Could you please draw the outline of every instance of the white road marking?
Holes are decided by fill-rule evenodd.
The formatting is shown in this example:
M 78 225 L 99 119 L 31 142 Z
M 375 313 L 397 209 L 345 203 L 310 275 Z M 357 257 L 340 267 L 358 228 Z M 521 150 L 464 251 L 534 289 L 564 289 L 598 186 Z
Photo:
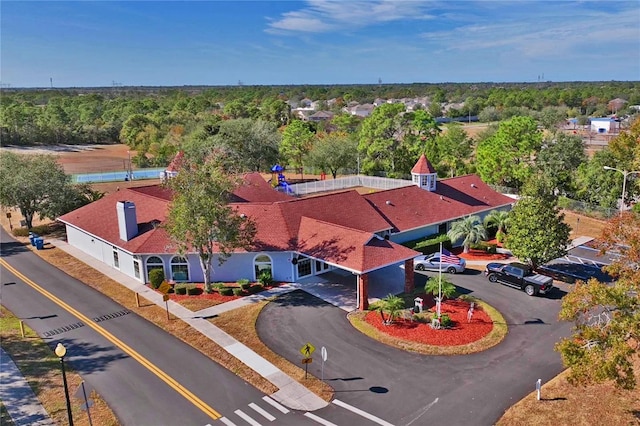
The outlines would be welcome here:
M 285 407 L 278 403 L 278 402 L 267 396 L 264 396 L 262 399 L 284 414 L 285 414 L 289 413 L 289 410 Z
M 276 418 L 272 415 L 254 403 L 250 403 L 249 406 L 251 408 L 264 417 L 268 420 L 273 422 Z
M 236 414 L 248 423 L 252 425 L 253 426 L 262 426 L 262 425 L 246 414 L 240 410 L 239 409 L 233 412 Z
M 228 426 L 236 426 L 235 423 L 234 423 L 225 417 L 221 417 L 219 420 L 223 423 Z M 206 425 L 209 426 L 211 425 Z
M 385 421 L 373 415 L 362 410 L 345 403 L 337 399 L 334 399 L 333 402 L 335 404 L 350 411 L 370 420 L 383 426 L 393 426 L 392 424 Z
M 406 424 L 409 426 L 412 424 L 428 411 L 432 406 L 438 402 L 439 398 L 435 398 L 435 400 L 433 401 L 422 410 L 419 415 L 416 416 L 413 420 Z
M 325 426 L 337 426 L 337 425 L 315 415 L 311 413 L 307 412 L 303 415 Z

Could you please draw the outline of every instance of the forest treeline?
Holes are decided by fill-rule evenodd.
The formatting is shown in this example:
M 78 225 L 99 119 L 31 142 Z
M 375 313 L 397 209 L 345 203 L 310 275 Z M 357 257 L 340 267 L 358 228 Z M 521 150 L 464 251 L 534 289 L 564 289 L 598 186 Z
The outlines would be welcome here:
M 0 100 L 0 131 L 3 145 L 76 144 L 126 143 L 136 154 L 134 161 L 138 167 L 166 166 L 179 150 L 202 160 L 214 153 L 224 160 L 226 167 L 239 171 L 268 171 L 273 164 L 279 163 L 303 175 L 305 170 L 330 174 L 357 172 L 405 178 L 420 154 L 425 153 L 442 178 L 476 172 L 488 183 L 518 189 L 529 179 L 541 173 L 552 180 L 558 194 L 607 207 L 614 207 L 620 198 L 621 176 L 617 173 L 603 173 L 604 165 L 633 171 L 640 168 L 640 152 L 631 142 L 615 143 L 588 159 L 580 135 L 559 131 L 569 117 L 586 124 L 587 118 L 615 114 L 625 118 L 621 124 L 625 138 L 637 136 L 640 125 L 631 126 L 638 111 L 631 106 L 640 104 L 640 82 L 571 82 L 567 83 L 497 84 L 437 84 L 321 86 L 262 86 L 166 88 L 16 89 L 3 90 Z M 460 124 L 441 125 L 435 118 L 442 116 L 456 117 L 475 115 L 482 121 L 493 123 L 478 135 L 471 138 Z M 290 108 L 304 100 L 316 101 L 316 109 L 334 113 L 332 120 L 316 122 L 298 120 Z M 421 100 L 409 112 L 403 103 L 385 103 L 375 108 L 370 116 L 363 118 L 344 111 L 345 106 L 389 99 L 407 99 Z M 628 177 L 627 201 L 633 200 L 639 189 L 635 179 Z

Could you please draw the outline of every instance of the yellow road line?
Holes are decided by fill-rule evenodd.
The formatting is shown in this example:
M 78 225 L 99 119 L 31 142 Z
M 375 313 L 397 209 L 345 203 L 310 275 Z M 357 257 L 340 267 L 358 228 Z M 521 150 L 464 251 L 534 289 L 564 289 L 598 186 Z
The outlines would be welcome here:
M 84 322 L 109 341 L 133 358 L 180 394 L 206 414 L 215 420 L 220 418 L 222 414 L 219 413 L 163 371 L 126 344 L 97 324 L 92 320 L 69 305 L 25 276 L 6 262 L 5 260 L 0 258 L 0 264 L 10 271 L 30 286 L 61 307 Z

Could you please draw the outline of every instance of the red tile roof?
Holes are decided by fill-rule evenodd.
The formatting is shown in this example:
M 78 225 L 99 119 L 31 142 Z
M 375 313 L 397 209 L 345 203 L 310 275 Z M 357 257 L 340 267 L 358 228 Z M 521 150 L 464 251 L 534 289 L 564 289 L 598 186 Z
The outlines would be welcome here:
M 415 186 L 410 186 L 362 195 L 388 222 L 392 224 L 396 233 L 432 224 L 436 224 L 510 204 L 515 200 L 496 192 L 487 185 L 476 175 L 466 175 L 464 176 L 438 181 L 435 192 L 430 192 Z
M 439 181 L 435 192 L 426 191 L 414 186 L 378 192 L 362 196 L 354 190 L 301 199 L 296 199 L 275 191 L 259 174 L 250 174 L 245 177 L 247 184 L 236 191 L 233 206 L 239 214 L 245 214 L 256 223 L 257 231 L 252 251 L 298 251 L 356 271 L 365 272 L 413 257 L 416 252 L 391 242 L 378 239 L 373 233 L 394 228 L 398 232 L 449 220 L 513 203 L 512 199 L 495 192 L 474 175 L 470 175 Z M 165 230 L 156 224 L 166 221 L 172 192 L 164 187 L 157 185 L 126 189 L 110 194 L 95 202 L 62 216 L 59 220 L 128 251 L 139 254 L 169 253 L 176 252 Z M 139 233 L 129 241 L 120 240 L 116 207 L 117 201 L 130 201 L 135 203 Z
M 428 160 L 424 154 L 422 154 L 417 162 L 412 169 L 410 173 L 423 174 L 430 174 L 436 172 L 434 168 Z
M 357 273 L 363 273 L 400 262 L 414 257 L 420 253 L 406 247 L 380 238 L 370 233 L 314 219 L 303 217 L 300 222 L 300 227 L 298 237 L 298 251 L 304 254 L 353 271 Z

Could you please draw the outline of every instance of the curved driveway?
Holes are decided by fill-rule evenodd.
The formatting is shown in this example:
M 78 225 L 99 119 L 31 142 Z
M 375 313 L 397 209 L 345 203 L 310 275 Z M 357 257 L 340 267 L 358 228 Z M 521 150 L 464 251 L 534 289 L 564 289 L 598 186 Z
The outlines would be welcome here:
M 461 290 L 481 299 L 500 310 L 509 326 L 508 335 L 501 344 L 482 353 L 460 356 L 426 356 L 394 349 L 371 339 L 351 327 L 344 311 L 302 291 L 292 292 L 267 305 L 258 319 L 257 328 L 260 337 L 271 349 L 300 366 L 302 356 L 298 351 L 306 341 L 312 343 L 316 349 L 309 372 L 320 378 L 322 365 L 319 348 L 326 346 L 328 358 L 324 366 L 324 377 L 335 390 L 335 398 L 357 407 L 396 425 L 420 425 L 441 422 L 451 425 L 493 425 L 505 410 L 533 390 L 537 379 L 547 381 L 563 370 L 559 354 L 553 350 L 554 344 L 569 333 L 571 325 L 557 321 L 563 290 L 556 288 L 549 297 L 530 297 L 516 289 L 489 283 L 479 271 L 468 270 L 465 274 L 449 277 Z M 424 285 L 426 275 L 416 274 L 416 287 Z M 315 412 L 321 415 L 325 409 Z

